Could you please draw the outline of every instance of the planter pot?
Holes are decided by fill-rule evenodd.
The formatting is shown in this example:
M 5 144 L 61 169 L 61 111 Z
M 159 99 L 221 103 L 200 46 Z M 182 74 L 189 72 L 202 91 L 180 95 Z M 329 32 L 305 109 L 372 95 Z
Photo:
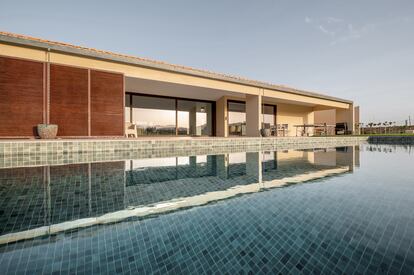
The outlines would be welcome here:
M 37 132 L 41 139 L 55 139 L 57 134 L 58 129 L 58 125 L 52 124 L 38 124 L 37 127 Z
M 263 129 L 263 127 L 260 131 L 262 137 L 267 137 L 271 136 L 271 130 L 269 129 Z

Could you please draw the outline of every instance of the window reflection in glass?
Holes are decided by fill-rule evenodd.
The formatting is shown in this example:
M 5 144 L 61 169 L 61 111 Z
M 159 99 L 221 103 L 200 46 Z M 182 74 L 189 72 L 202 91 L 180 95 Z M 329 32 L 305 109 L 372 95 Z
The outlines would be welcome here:
M 176 135 L 175 118 L 175 99 L 143 96 L 138 96 L 134 95 L 132 101 L 132 123 L 137 125 L 138 136 L 165 135 Z
M 246 106 L 244 102 L 240 102 L 228 101 L 228 129 L 229 135 L 245 136 L 246 132 Z M 262 128 L 266 128 L 268 129 L 274 126 L 276 121 L 276 105 L 263 105 L 262 108 L 263 119 Z
M 278 169 L 277 168 L 277 152 L 269 151 L 264 151 L 262 154 L 262 171 L 265 172 Z
M 125 97 L 125 106 L 124 110 L 125 112 L 124 116 L 125 122 L 131 122 L 131 116 L 130 118 L 131 112 L 130 95 L 127 94 Z
M 229 101 L 228 104 L 228 129 L 229 135 L 235 135 L 244 136 L 246 133 L 246 108 L 245 103 L 241 102 L 237 102 Z
M 262 128 L 269 129 L 275 125 L 275 106 L 273 105 L 264 105 L 262 109 L 263 119 L 263 123 Z
M 200 102 L 184 100 L 177 100 L 177 120 L 178 124 L 177 131 L 178 135 L 205 136 L 212 136 L 212 104 L 205 102 Z
M 233 178 L 241 176 L 246 174 L 246 154 L 245 152 L 241 152 L 239 153 L 232 153 L 228 154 L 228 178 Z
M 209 102 L 203 102 L 188 100 L 183 100 L 172 98 L 166 98 L 153 96 L 137 95 L 133 95 L 127 94 L 125 98 L 125 121 L 130 122 L 136 125 L 138 136 L 171 135 L 211 136 L 213 133 L 213 104 Z

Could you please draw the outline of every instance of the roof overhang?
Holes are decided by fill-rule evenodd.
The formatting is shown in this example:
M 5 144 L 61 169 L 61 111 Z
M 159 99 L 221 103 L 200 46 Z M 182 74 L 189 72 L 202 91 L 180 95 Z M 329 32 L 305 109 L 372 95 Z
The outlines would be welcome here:
M 19 46 L 32 48 L 78 56 L 102 60 L 148 68 L 194 76 L 244 85 L 258 88 L 271 90 L 293 94 L 321 99 L 334 101 L 353 105 L 352 101 L 344 99 L 307 91 L 296 89 L 289 87 L 278 85 L 222 74 L 176 65 L 166 63 L 137 57 L 113 53 L 64 43 L 44 40 L 36 38 L 10 33 L 0 32 L 0 42 Z

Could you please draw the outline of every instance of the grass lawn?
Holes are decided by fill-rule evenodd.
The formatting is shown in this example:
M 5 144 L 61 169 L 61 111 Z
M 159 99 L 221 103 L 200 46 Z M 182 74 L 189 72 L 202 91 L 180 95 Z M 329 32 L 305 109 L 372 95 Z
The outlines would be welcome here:
M 355 137 L 360 136 L 364 137 L 367 136 L 392 136 L 396 137 L 401 136 L 414 136 L 414 134 L 408 133 L 402 133 L 398 134 L 394 133 L 389 133 L 391 134 L 370 134 L 352 135 L 328 135 L 327 137 L 334 137 L 347 136 L 351 136 Z M 327 136 L 322 135 L 320 136 L 312 136 L 315 137 L 325 137 Z
M 414 136 L 414 134 L 410 133 L 392 133 L 388 134 L 369 134 L 357 135 L 353 135 L 356 136 Z

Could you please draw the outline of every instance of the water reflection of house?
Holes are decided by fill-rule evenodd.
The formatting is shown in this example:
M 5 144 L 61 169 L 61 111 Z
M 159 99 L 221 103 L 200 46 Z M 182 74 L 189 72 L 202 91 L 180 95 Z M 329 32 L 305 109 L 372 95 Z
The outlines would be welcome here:
M 332 149 L 306 150 L 270 152 L 246 152 L 217 155 L 143 159 L 98 163 L 75 164 L 58 166 L 4 169 L 0 169 L 0 194 L 2 198 L 0 205 L 0 242 L 4 234 L 17 233 L 13 238 L 25 238 L 31 235 L 25 231 L 35 230 L 44 226 L 52 226 L 58 230 L 76 227 L 80 220 L 91 217 L 104 217 L 109 214 L 116 220 L 135 215 L 136 212 L 122 212 L 126 209 L 144 207 L 140 215 L 155 213 L 150 206 L 170 205 L 167 209 L 177 209 L 207 203 L 214 200 L 228 198 L 245 193 L 256 192 L 264 188 L 279 187 L 292 182 L 300 182 L 352 171 L 354 166 L 359 166 L 359 146 L 351 146 Z M 163 208 L 155 207 L 157 213 L 164 212 Z M 121 211 L 123 215 L 110 214 Z M 62 226 L 65 222 L 73 222 L 68 225 Z M 94 219 L 91 223 L 99 222 L 99 219 Z

